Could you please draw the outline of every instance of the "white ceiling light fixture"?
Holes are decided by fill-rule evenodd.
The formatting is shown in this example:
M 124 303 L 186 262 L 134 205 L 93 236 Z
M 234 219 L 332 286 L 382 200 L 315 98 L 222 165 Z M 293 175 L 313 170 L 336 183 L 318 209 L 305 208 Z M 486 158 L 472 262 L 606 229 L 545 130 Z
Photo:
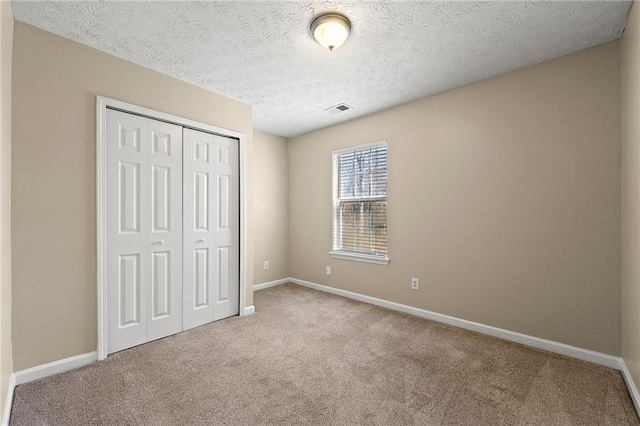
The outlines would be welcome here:
M 333 13 L 318 16 L 313 21 L 311 25 L 311 32 L 318 43 L 331 51 L 343 45 L 350 35 L 351 25 L 350 21 L 345 16 Z

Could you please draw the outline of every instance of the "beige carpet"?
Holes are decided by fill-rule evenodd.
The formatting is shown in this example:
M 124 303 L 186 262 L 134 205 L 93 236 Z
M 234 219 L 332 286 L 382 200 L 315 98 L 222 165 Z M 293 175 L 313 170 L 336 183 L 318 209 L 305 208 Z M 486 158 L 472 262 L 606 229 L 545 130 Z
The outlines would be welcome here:
M 108 359 L 83 368 L 16 387 L 10 425 L 142 424 L 152 425 L 213 424 L 254 424 L 513 425 L 640 425 L 621 375 L 610 369 L 532 349 L 460 329 L 288 284 L 255 292 L 256 315 L 248 318 L 234 317 L 112 355 Z

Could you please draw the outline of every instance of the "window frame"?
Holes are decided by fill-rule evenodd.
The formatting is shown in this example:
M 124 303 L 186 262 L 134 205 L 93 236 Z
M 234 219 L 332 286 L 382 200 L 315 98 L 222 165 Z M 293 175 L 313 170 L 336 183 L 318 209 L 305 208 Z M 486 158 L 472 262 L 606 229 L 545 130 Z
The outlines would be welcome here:
M 387 253 L 383 256 L 356 252 L 337 248 L 338 243 L 342 230 L 340 223 L 340 210 L 341 200 L 339 194 L 340 179 L 338 175 L 338 158 L 341 154 L 384 146 L 387 152 L 387 170 L 385 196 L 354 197 L 343 201 L 347 202 L 360 201 L 368 202 L 375 201 L 386 201 L 388 210 L 388 145 L 386 140 L 380 141 L 357 145 L 334 150 L 332 152 L 331 164 L 332 174 L 332 247 L 330 254 L 332 258 L 370 263 L 384 265 L 388 265 L 390 261 L 388 241 L 388 217 L 386 218 L 385 225 L 387 232 Z

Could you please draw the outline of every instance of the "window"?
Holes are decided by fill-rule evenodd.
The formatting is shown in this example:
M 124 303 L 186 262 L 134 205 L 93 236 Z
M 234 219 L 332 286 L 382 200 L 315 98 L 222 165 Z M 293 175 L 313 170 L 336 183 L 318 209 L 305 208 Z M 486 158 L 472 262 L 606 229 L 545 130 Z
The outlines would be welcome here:
M 331 256 L 338 258 L 384 264 L 388 264 L 387 247 L 387 146 L 386 141 L 333 151 L 333 248 Z

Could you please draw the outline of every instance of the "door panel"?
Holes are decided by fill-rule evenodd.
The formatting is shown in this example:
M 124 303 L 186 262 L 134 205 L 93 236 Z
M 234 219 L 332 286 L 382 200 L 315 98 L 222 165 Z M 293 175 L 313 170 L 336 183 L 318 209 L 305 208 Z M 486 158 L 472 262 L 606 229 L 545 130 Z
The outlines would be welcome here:
M 183 129 L 183 150 L 185 159 L 193 159 L 184 163 L 183 211 L 184 215 L 183 234 L 184 269 L 183 274 L 183 329 L 188 329 L 209 322 L 213 320 L 213 307 L 210 299 L 211 287 L 213 280 L 212 274 L 216 268 L 211 264 L 210 253 L 214 247 L 213 234 L 209 228 L 213 218 L 211 204 L 215 188 L 211 183 L 213 167 L 209 154 L 213 140 L 213 135 L 188 129 Z
M 122 233 L 131 232 L 139 232 L 140 212 L 140 163 L 120 162 L 120 225 L 120 229 Z
M 239 199 L 238 140 L 184 128 L 184 159 L 193 158 L 192 162 L 184 161 L 184 237 L 183 304 L 184 330 L 215 320 L 238 314 L 239 284 Z
M 132 326 L 140 324 L 140 257 L 138 253 L 133 255 L 128 255 L 120 256 L 119 297 L 119 306 L 120 320 L 119 327 L 123 328 L 128 326 Z
M 206 231 L 210 228 L 208 226 L 209 220 L 209 212 L 210 208 L 209 201 L 210 197 L 208 191 L 209 173 L 205 172 L 195 172 L 194 176 L 195 178 L 195 213 L 196 219 L 195 226 L 195 230 L 202 231 Z
M 217 214 L 216 227 L 214 231 L 217 253 L 216 290 L 217 299 L 214 306 L 214 320 L 225 318 L 239 313 L 239 232 L 240 226 L 239 217 L 239 148 L 237 139 L 215 136 L 214 141 L 216 148 L 213 152 L 217 153 L 214 170 L 217 182 L 217 193 L 215 197 L 217 206 L 216 210 Z
M 153 231 L 157 232 L 164 231 L 170 231 L 169 226 L 171 199 L 171 190 L 170 186 L 171 172 L 169 167 L 152 166 L 152 191 Z
M 159 319 L 172 314 L 170 309 L 172 293 L 171 286 L 172 281 L 170 275 L 171 252 L 161 252 L 153 253 L 152 274 L 152 298 L 153 302 L 152 319 Z
M 107 260 L 108 352 L 111 353 L 178 332 L 182 330 L 182 139 L 181 127 L 113 110 L 107 110 Z
M 150 186 L 147 192 L 147 204 L 150 209 L 150 213 L 147 244 L 151 270 L 148 291 L 147 308 L 149 313 L 147 328 L 147 342 L 182 331 L 182 127 L 154 120 L 147 119 L 149 137 L 147 147 L 149 165 L 148 170 Z
M 147 184 L 146 175 L 143 171 L 147 165 L 147 159 L 141 147 L 146 136 L 146 119 L 114 111 L 107 110 L 107 152 L 107 292 L 108 314 L 108 352 L 113 352 L 143 343 L 146 339 L 146 298 L 142 287 L 147 278 L 146 236 L 143 231 L 146 227 L 147 208 L 142 195 Z
M 230 247 L 218 247 L 218 256 L 217 260 L 218 280 L 219 285 L 218 288 L 218 303 L 223 302 L 229 299 L 229 286 L 223 284 L 229 282 L 229 260 Z
M 229 230 L 230 226 L 229 220 L 230 212 L 230 176 L 226 175 L 218 175 L 218 223 L 218 230 Z
M 210 305 L 209 301 L 208 292 L 209 287 L 208 266 L 209 262 L 208 249 L 195 249 L 195 280 L 194 278 L 195 292 L 194 309 L 199 309 L 208 307 Z
M 131 125 L 129 125 L 124 122 L 120 123 L 119 128 L 120 133 L 119 136 L 119 148 L 128 148 L 136 152 L 140 152 L 141 127 L 139 127 L 141 121 Z

